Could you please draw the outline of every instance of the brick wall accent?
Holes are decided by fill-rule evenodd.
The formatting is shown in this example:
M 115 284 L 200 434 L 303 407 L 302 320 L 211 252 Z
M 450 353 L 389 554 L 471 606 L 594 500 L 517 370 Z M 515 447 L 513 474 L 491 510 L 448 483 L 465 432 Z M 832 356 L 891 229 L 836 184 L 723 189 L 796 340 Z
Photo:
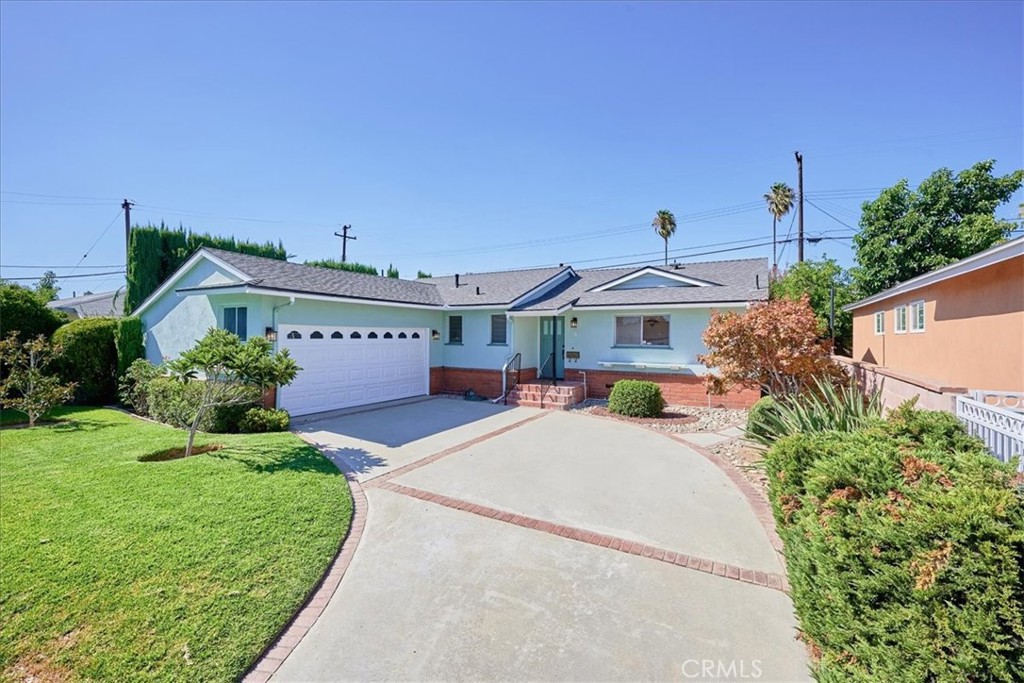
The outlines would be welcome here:
M 276 408 L 277 386 L 265 390 L 262 399 L 262 406 L 267 409 L 272 409 Z
M 490 398 L 495 398 L 501 395 L 502 381 L 502 374 L 500 370 L 472 368 L 432 367 L 430 371 L 430 393 L 462 393 L 471 388 L 476 394 Z M 526 382 L 535 379 L 537 375 L 537 368 L 521 368 L 521 381 Z
M 592 370 L 581 371 L 567 368 L 565 372 L 565 380 L 582 381 L 586 374 L 587 394 L 588 398 L 607 398 L 614 383 L 622 379 L 635 379 L 655 382 L 660 386 L 666 402 L 671 405 L 708 406 L 708 398 L 702 377 L 665 373 L 655 373 L 620 371 Z M 711 405 L 715 407 L 732 408 L 750 408 L 760 397 L 760 392 L 752 389 L 736 388 L 721 396 L 711 396 Z

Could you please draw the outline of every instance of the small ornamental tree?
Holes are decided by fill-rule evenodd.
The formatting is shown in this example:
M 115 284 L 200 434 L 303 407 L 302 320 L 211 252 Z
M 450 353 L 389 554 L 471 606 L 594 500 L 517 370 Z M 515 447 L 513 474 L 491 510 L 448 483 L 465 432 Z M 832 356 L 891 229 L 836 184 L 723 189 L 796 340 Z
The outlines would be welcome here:
M 734 385 L 761 389 L 774 397 L 798 394 L 815 386 L 815 380 L 837 382 L 846 378 L 844 372 L 831 358 L 831 342 L 819 338 L 819 324 L 805 294 L 799 300 L 781 299 L 756 303 L 742 314 L 714 311 L 702 338 L 710 353 L 699 356 L 699 362 L 718 370 L 718 375 L 708 373 L 706 380 L 708 392 L 720 395 Z
M 75 383 L 62 384 L 58 376 L 44 374 L 44 369 L 60 351 L 59 347 L 52 347 L 42 334 L 26 342 L 20 341 L 16 332 L 11 332 L 8 337 L 0 342 L 0 360 L 7 369 L 6 377 L 0 385 L 0 405 L 23 412 L 28 416 L 29 427 L 33 427 L 38 419 L 56 406 L 68 402 L 74 395 Z
M 202 375 L 204 383 L 200 401 L 191 422 L 185 456 L 191 455 L 195 434 L 205 413 L 212 408 L 250 403 L 252 399 L 251 386 L 263 389 L 290 384 L 300 369 L 285 348 L 274 354 L 271 343 L 262 337 L 253 337 L 243 344 L 238 336 L 223 329 L 211 328 L 205 337 L 193 347 L 166 365 L 172 376 L 182 382 L 196 381 Z

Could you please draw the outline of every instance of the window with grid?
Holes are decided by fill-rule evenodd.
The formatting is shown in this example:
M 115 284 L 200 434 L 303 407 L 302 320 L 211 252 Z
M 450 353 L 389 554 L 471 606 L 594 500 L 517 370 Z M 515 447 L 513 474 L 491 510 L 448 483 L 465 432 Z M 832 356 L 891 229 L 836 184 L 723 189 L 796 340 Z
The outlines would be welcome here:
M 247 307 L 227 307 L 223 309 L 223 328 L 237 335 L 242 341 L 246 341 L 247 337 Z
M 910 311 L 910 327 L 912 332 L 925 332 L 925 321 L 926 317 L 925 310 L 925 301 L 919 301 L 911 304 Z
M 463 317 L 454 315 L 449 317 L 448 322 L 448 344 L 461 344 L 463 340 Z
M 894 331 L 898 334 L 907 333 L 907 306 L 904 305 L 894 308 L 895 327 Z
M 885 314 L 883 310 L 874 314 L 875 335 L 884 335 L 885 330 L 884 323 L 884 318 Z
M 493 345 L 507 345 L 507 330 L 506 317 L 503 315 L 491 315 L 491 339 L 490 343 Z

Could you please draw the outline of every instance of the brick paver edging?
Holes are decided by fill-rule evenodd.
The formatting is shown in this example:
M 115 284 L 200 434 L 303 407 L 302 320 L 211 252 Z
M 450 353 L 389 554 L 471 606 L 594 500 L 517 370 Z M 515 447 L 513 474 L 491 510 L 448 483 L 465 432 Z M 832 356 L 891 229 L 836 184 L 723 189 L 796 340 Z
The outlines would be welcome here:
M 304 604 L 256 661 L 242 680 L 243 683 L 266 683 L 295 648 L 320 616 L 337 589 L 352 559 L 365 527 L 367 512 L 367 501 L 362 487 L 351 470 L 342 462 L 332 460 L 345 477 L 351 490 L 353 505 L 351 522 L 346 536 L 343 540 L 335 557 L 315 589 Z M 319 445 L 300 433 L 298 436 L 314 446 Z
M 775 573 L 749 569 L 722 562 L 694 556 L 618 537 L 606 535 L 580 528 L 562 525 L 514 513 L 387 481 L 379 484 L 378 488 L 446 507 L 463 511 L 522 527 L 625 553 L 644 557 L 693 570 L 788 593 L 789 587 L 785 576 Z
M 364 486 L 369 487 L 379 486 L 385 482 L 419 468 L 433 463 L 445 457 L 464 450 L 483 442 L 516 429 L 526 424 L 550 415 L 550 412 L 541 412 L 470 440 L 451 447 L 380 475 L 365 480 Z

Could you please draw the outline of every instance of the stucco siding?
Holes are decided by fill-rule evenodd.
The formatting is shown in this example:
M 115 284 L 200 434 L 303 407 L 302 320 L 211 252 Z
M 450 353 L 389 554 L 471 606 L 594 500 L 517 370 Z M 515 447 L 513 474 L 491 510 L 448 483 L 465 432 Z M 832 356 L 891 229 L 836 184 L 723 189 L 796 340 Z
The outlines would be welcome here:
M 672 278 L 654 274 L 645 274 L 611 288 L 611 291 L 618 290 L 625 290 L 655 288 L 660 287 L 686 287 L 695 286 Z
M 707 352 L 702 335 L 710 319 L 712 309 L 705 308 L 691 309 L 652 309 L 641 310 L 627 309 L 611 311 L 573 311 L 566 315 L 566 351 L 580 352 L 579 361 L 566 360 L 566 369 L 600 369 L 599 361 L 694 365 L 699 363 L 697 356 Z M 669 347 L 644 346 L 640 347 L 619 347 L 615 345 L 615 317 L 625 315 L 663 315 L 669 317 Z M 574 330 L 568 323 L 574 317 L 578 319 L 578 325 Z
M 866 306 L 853 312 L 854 360 L 867 362 L 941 384 L 966 388 L 1008 391 L 1024 391 L 1024 257 L 1018 257 Z M 895 334 L 895 308 L 921 300 L 925 302 L 925 331 Z M 885 331 L 883 335 L 875 335 L 874 314 L 879 311 L 885 312 Z
M 443 354 L 443 366 L 457 368 L 478 368 L 500 370 L 505 360 L 512 352 L 512 329 L 506 319 L 506 337 L 507 343 L 503 345 L 491 344 L 491 315 L 505 315 L 505 309 L 496 308 L 485 310 L 456 310 L 446 312 L 444 316 L 444 327 L 442 331 L 442 338 L 444 342 Z M 462 344 L 449 343 L 449 319 L 453 316 L 462 316 Z
M 182 288 L 227 284 L 239 281 L 236 277 L 207 260 L 200 260 L 180 278 L 178 282 L 155 300 L 141 315 L 145 336 L 146 358 L 157 365 L 165 359 L 173 358 L 192 346 L 211 327 L 217 325 L 216 311 L 210 299 L 203 295 L 180 295 L 174 290 Z

